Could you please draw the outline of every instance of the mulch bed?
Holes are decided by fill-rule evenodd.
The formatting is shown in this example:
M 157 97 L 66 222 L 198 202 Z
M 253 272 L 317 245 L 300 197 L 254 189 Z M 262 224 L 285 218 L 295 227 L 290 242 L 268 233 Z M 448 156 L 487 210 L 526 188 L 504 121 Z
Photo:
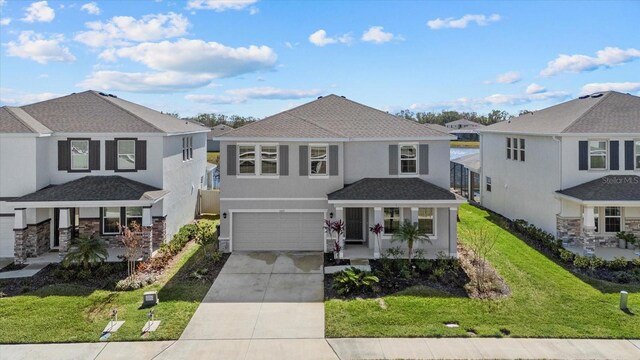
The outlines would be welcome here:
M 12 263 L 2 268 L 0 268 L 0 273 L 4 272 L 21 270 L 25 268 L 28 265 L 24 264 L 18 264 Z
M 331 266 L 346 265 L 350 265 L 350 260 L 348 259 L 338 259 L 334 258 L 334 254 L 332 253 L 324 253 L 324 266 Z

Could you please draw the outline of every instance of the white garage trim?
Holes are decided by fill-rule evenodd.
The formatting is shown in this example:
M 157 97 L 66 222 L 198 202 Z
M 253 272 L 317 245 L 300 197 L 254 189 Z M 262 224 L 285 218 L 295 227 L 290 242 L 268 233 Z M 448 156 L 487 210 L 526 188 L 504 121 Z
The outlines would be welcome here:
M 261 213 L 259 212 L 268 213 L 278 213 L 282 212 L 287 213 L 322 213 L 325 220 L 327 217 L 327 209 L 230 209 L 226 211 L 228 211 L 230 219 L 229 220 L 229 251 L 233 253 L 233 223 L 234 213 Z M 323 234 L 323 251 L 327 253 L 326 236 L 326 230 Z

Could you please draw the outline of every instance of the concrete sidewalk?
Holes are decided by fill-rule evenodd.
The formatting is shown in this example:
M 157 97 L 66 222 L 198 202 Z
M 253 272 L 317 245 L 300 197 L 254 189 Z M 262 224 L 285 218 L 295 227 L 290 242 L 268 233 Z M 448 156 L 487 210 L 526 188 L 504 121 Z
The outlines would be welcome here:
M 362 338 L 352 339 L 258 339 L 236 340 L 189 340 L 167 341 L 59 344 L 25 345 L 0 345 L 0 360 L 14 360 L 46 358 L 57 359 L 124 359 L 128 360 L 173 359 L 317 359 L 335 360 L 340 359 L 606 359 L 635 360 L 640 359 L 640 340 L 554 339 L 440 338 L 382 338 L 378 339 Z

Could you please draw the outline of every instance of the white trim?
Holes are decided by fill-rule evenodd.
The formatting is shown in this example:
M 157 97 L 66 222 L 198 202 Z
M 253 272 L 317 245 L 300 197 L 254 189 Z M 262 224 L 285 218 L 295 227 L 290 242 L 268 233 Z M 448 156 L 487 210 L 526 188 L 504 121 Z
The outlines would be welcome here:
M 588 171 L 596 171 L 600 172 L 609 170 L 609 157 L 610 145 L 609 140 L 605 139 L 596 139 L 592 138 L 587 140 L 588 148 L 588 153 L 587 151 L 588 159 Z M 599 142 L 597 143 L 605 142 L 604 156 L 605 168 L 592 168 L 591 161 L 592 156 L 591 151 L 591 142 Z M 601 155 L 592 155 L 595 156 L 603 156 Z
M 220 198 L 220 201 L 325 201 L 328 199 L 325 197 L 323 198 Z
M 245 174 L 241 175 L 237 175 L 236 178 L 239 179 L 264 179 L 268 180 L 270 179 L 272 180 L 281 178 L 280 177 L 280 175 L 252 175 Z
M 154 200 L 130 200 L 122 201 L 118 200 L 98 201 L 51 201 L 29 202 L 12 202 L 9 204 L 14 204 L 13 207 L 36 208 L 53 208 L 57 207 L 64 208 L 73 208 L 108 207 L 138 207 L 151 206 L 165 197 L 163 196 Z
M 638 166 L 639 162 L 638 163 L 638 158 L 640 158 L 640 151 L 638 151 L 638 149 L 640 145 L 640 140 L 637 139 L 631 140 L 633 143 L 633 156 L 632 158 L 635 172 L 640 170 L 640 166 Z M 622 141 L 623 146 L 624 146 L 624 141 Z M 624 152 L 624 148 L 623 147 L 623 152 Z
M 136 162 L 136 142 L 138 142 L 134 139 L 117 139 L 116 142 L 116 149 L 117 159 L 116 166 L 117 170 L 136 170 L 138 164 Z M 129 168 L 120 168 L 120 156 L 122 155 L 133 155 L 133 167 Z M 121 154 L 120 151 L 120 142 L 132 142 L 133 144 L 133 153 L 131 154 Z
M 463 199 L 458 199 L 456 200 L 328 200 L 328 204 L 347 204 L 343 207 L 350 207 L 349 204 L 353 204 L 364 205 L 372 204 L 371 207 L 375 204 L 391 205 L 398 204 L 405 207 L 410 207 L 414 204 L 419 205 L 455 205 L 464 204 L 468 202 Z M 389 207 L 388 205 L 383 207 Z
M 403 209 L 407 207 L 397 206 L 387 206 L 382 208 L 382 214 L 381 212 L 382 217 L 383 233 L 381 234 L 381 238 L 383 238 L 387 239 L 392 238 L 394 233 L 386 233 L 386 228 L 384 224 L 386 220 L 385 211 L 386 208 L 392 209 L 396 209 L 396 207 L 399 211 L 399 225 L 402 225 L 404 221 L 404 213 Z
M 70 159 L 69 160 L 69 169 L 72 171 L 81 171 L 90 170 L 90 144 L 90 140 L 84 139 L 70 139 L 69 142 Z M 73 149 L 73 142 L 77 143 L 81 142 L 86 143 L 86 150 L 87 148 L 86 157 L 87 161 L 86 163 L 86 167 L 74 167 L 74 157 L 82 157 L 86 154 L 74 154 Z
M 228 142 L 232 143 L 241 141 L 258 142 L 274 141 L 281 142 L 322 142 L 366 142 L 389 141 L 434 141 L 438 140 L 447 141 L 456 140 L 456 136 L 436 136 L 414 137 L 357 137 L 351 138 L 347 137 L 327 138 L 290 137 L 230 137 L 222 135 L 214 138 L 222 142 Z
M 329 178 L 329 144 L 325 143 L 308 143 L 308 156 L 307 160 L 308 172 L 308 178 L 316 178 L 325 179 Z M 311 164 L 312 164 L 311 151 L 313 147 L 318 148 L 325 148 L 325 173 L 321 174 L 312 174 L 312 168 Z M 315 161 L 321 161 L 320 159 Z
M 279 179 L 280 165 L 280 152 L 279 143 L 265 142 L 255 142 L 251 143 L 236 143 L 236 175 L 235 177 L 239 179 Z M 276 174 L 262 174 L 262 146 L 274 146 L 276 149 Z M 254 170 L 253 174 L 249 173 L 240 173 L 240 146 L 254 147 Z
M 555 195 L 556 198 L 560 198 L 574 202 L 580 204 L 587 206 L 616 206 L 627 207 L 640 206 L 640 200 L 618 200 L 612 201 L 590 200 L 585 200 L 579 199 L 565 194 L 557 193 Z
M 422 208 L 423 209 L 431 209 L 432 211 L 432 225 L 433 233 L 431 234 L 426 234 L 428 235 L 430 239 L 437 238 L 437 208 L 433 208 L 423 207 Z M 420 217 L 419 212 L 420 208 L 417 208 L 417 218 L 419 224 Z M 453 208 L 456 209 L 457 211 L 457 208 Z
M 398 143 L 398 176 L 402 177 L 403 176 L 415 176 L 419 174 L 419 144 L 413 142 L 409 143 Z M 412 146 L 415 150 L 415 172 L 402 172 L 402 147 L 406 146 Z M 406 160 L 410 161 L 411 159 Z

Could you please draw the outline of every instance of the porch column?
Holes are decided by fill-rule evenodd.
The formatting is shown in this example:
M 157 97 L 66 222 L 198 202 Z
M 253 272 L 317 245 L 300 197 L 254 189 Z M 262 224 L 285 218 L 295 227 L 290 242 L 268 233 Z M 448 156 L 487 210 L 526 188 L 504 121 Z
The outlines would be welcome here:
M 452 258 L 457 256 L 457 223 L 458 207 L 450 207 L 449 210 L 449 254 Z M 436 226 L 438 224 L 433 224 Z
M 374 233 L 375 240 L 374 238 L 374 259 L 376 259 L 380 257 L 381 244 L 379 242 L 381 241 L 380 236 L 383 234 L 379 234 L 377 237 Z M 374 210 L 374 224 L 382 224 L 383 226 L 383 219 L 382 208 L 380 207 L 375 207 Z
M 153 233 L 152 229 L 153 223 L 151 213 L 151 207 L 143 207 L 142 212 L 142 225 L 141 229 L 143 238 L 143 252 L 145 256 L 151 256 L 153 252 Z
M 418 222 L 418 208 L 416 207 L 412 207 L 411 210 L 411 223 L 413 224 L 417 224 Z
M 58 227 L 59 234 L 59 243 L 60 241 L 59 254 L 60 258 L 64 258 L 68 251 L 70 244 L 72 233 L 71 225 L 70 208 L 59 208 L 59 229 Z
M 16 264 L 25 264 L 27 257 L 27 244 L 26 244 L 28 235 L 27 230 L 27 220 L 26 209 L 23 208 L 19 209 L 15 209 L 14 212 L 14 256 L 14 260 Z
M 595 214 L 593 206 L 583 206 L 583 251 L 585 255 L 593 255 L 595 252 L 595 239 L 594 235 L 595 225 Z
M 345 231 L 343 231 L 339 238 L 335 240 L 337 240 L 340 246 L 341 251 L 340 249 L 339 257 L 343 259 L 344 243 Z M 341 207 L 337 207 L 335 208 L 336 212 L 336 216 L 335 214 L 336 221 L 338 221 L 342 220 L 344 224 L 344 209 Z M 346 230 L 346 225 L 345 228 Z

